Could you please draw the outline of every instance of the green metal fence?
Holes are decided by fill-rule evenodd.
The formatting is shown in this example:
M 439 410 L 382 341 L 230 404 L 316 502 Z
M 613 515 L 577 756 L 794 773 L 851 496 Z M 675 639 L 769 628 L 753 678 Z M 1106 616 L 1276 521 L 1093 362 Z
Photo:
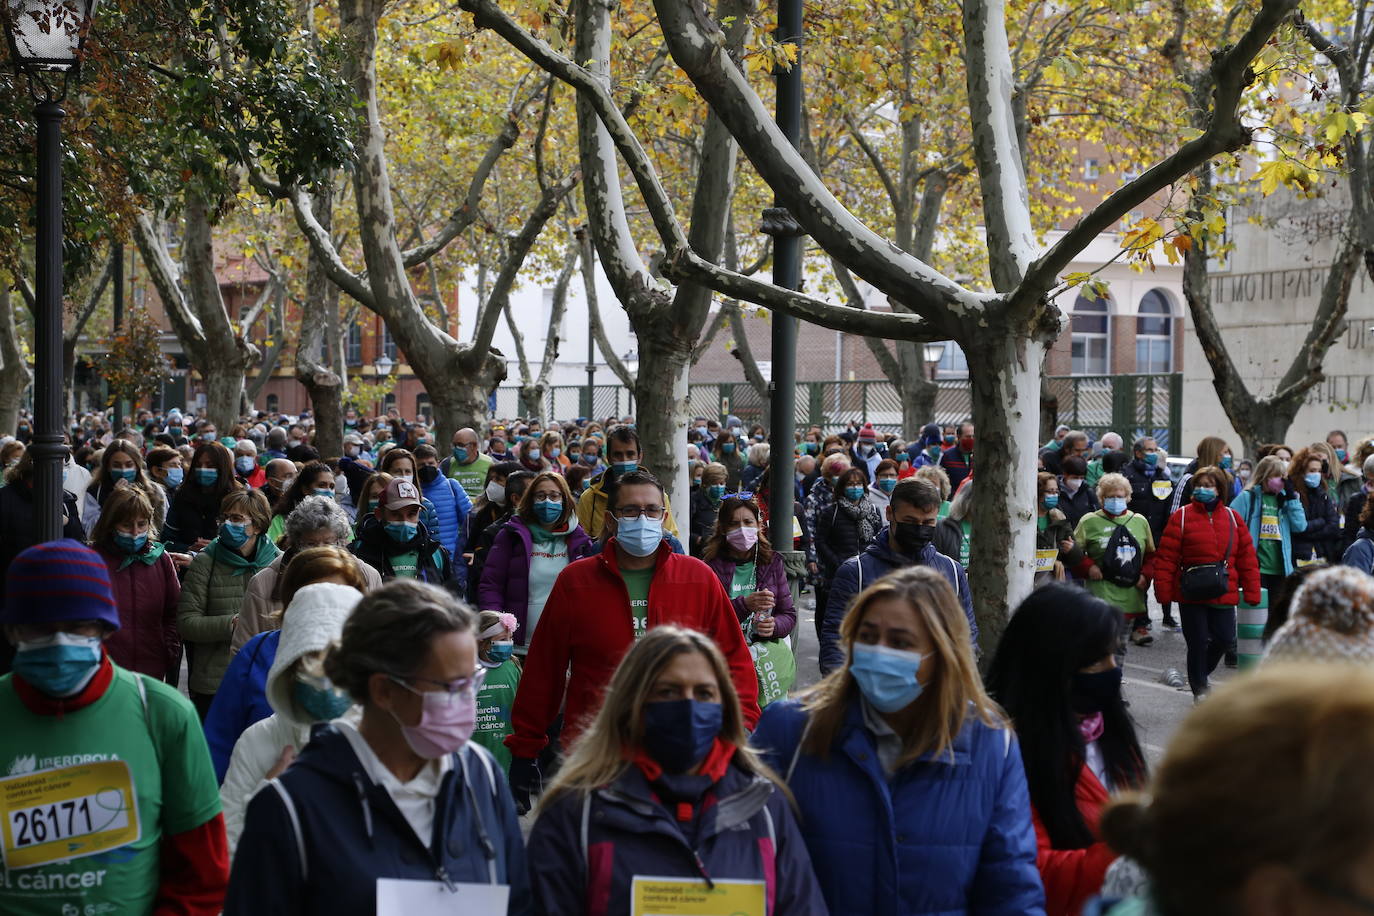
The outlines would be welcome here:
M 1176 451 L 1180 440 L 1182 377 L 1180 374 L 1047 377 L 1047 393 L 1058 399 L 1058 422 L 1096 435 L 1114 430 L 1128 440 L 1147 434 L 1154 436 L 1165 450 Z M 902 401 L 896 388 L 886 380 L 798 382 L 796 420 L 799 425 L 816 425 L 828 430 L 843 428 L 852 422 L 869 422 L 882 431 L 912 435 L 916 430 L 902 430 Z M 587 409 L 586 386 L 559 386 L 549 389 L 543 411 L 524 410 L 515 387 L 498 388 L 495 415 L 501 417 L 534 414 L 547 418 L 626 416 L 634 414 L 634 399 L 629 390 L 617 385 L 594 386 L 592 410 Z M 768 400 L 746 382 L 689 385 L 688 412 L 693 416 L 723 419 L 735 415 L 747 424 L 768 422 Z M 969 416 L 972 408 L 967 379 L 939 379 L 933 423 L 955 423 Z

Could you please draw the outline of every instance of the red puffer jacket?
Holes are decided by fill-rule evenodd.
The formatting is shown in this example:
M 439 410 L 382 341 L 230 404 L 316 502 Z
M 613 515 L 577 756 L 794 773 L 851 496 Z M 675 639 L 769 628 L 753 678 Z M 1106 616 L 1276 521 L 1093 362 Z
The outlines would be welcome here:
M 1046 898 L 1046 916 L 1079 916 L 1084 903 L 1100 891 L 1107 870 L 1117 855 L 1101 840 L 1083 849 L 1054 849 L 1047 831 L 1036 810 L 1032 806 L 1032 818 L 1037 840 L 1037 866 L 1043 881 Z M 1108 792 L 1087 765 L 1082 765 L 1075 787 L 1075 803 L 1090 829 L 1097 836 L 1100 812 L 1108 800 Z
M 1205 603 L 1212 605 L 1235 605 L 1239 603 L 1239 591 L 1244 591 L 1247 602 L 1253 604 L 1259 602 L 1261 590 L 1257 557 L 1248 526 L 1235 511 L 1222 506 L 1210 513 L 1198 503 L 1193 501 L 1169 517 L 1155 555 L 1153 572 L 1156 597 L 1162 603 L 1187 600 L 1181 595 L 1180 580 L 1183 569 L 1197 565 L 1220 562 L 1226 554 L 1228 538 L 1232 540 L 1228 557 L 1229 579 L 1227 594 Z
M 571 563 L 558 575 L 533 636 L 512 710 L 513 733 L 505 741 L 515 757 L 535 758 L 547 743 L 547 729 L 556 717 L 567 692 L 561 745 L 568 750 L 599 708 L 605 688 L 635 638 L 628 591 L 618 567 L 613 537 L 601 553 Z M 759 718 L 756 671 L 732 605 L 715 574 L 703 561 L 674 553 L 666 542 L 660 547 L 648 597 L 647 628 L 670 624 L 703 632 L 715 642 L 727 660 L 748 728 L 752 729 Z

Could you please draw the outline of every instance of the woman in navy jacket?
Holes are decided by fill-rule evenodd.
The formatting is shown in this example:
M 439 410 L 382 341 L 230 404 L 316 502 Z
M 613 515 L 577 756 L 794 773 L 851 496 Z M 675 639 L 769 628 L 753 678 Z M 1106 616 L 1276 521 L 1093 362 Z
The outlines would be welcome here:
M 824 916 L 827 911 L 784 788 L 745 743 L 744 718 L 724 657 L 711 639 L 695 631 L 665 625 L 650 630 L 632 646 L 612 678 L 604 704 L 541 801 L 529 844 L 536 911 L 546 916 L 626 916 L 633 912 L 652 912 L 653 894 L 715 890 L 726 898 L 713 900 L 725 912 L 745 912 L 762 916 Z
M 476 694 L 481 685 L 472 612 L 440 588 L 402 578 L 368 594 L 349 617 L 339 644 L 326 657 L 324 683 L 297 685 L 297 698 L 305 708 L 346 707 L 351 699 L 364 707 L 358 727 L 341 718 L 319 728 L 291 767 L 257 793 L 248 806 L 224 908 L 225 916 L 256 916 L 263 913 L 326 914 L 373 912 L 380 881 L 426 881 L 434 893 L 452 893 L 456 913 L 463 884 L 508 887 L 508 914 L 532 914 L 522 838 L 506 780 L 488 752 L 469 741 L 476 719 Z
M 848 662 L 801 697 L 768 705 L 752 740 L 772 767 L 783 774 L 799 805 L 804 836 L 830 913 L 860 916 L 1043 916 L 1045 909 L 1026 782 L 1017 741 L 996 705 L 984 693 L 972 654 L 967 621 L 946 579 L 928 568 L 915 565 L 887 575 L 858 595 L 840 631 Z

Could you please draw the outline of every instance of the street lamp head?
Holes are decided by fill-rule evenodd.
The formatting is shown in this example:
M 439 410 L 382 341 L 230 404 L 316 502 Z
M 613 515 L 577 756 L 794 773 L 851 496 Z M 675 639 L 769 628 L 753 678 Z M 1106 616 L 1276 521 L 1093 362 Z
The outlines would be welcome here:
M 389 375 L 395 364 L 393 360 L 383 354 L 376 359 L 375 366 L 378 375 L 384 376 Z
M 98 0 L 0 0 L 3 4 L 5 31 L 16 66 L 25 72 L 46 71 L 66 72 L 78 68 L 84 43 L 92 22 Z
M 927 363 L 938 363 L 942 358 L 946 345 L 944 342 L 929 342 L 924 345 L 924 355 Z

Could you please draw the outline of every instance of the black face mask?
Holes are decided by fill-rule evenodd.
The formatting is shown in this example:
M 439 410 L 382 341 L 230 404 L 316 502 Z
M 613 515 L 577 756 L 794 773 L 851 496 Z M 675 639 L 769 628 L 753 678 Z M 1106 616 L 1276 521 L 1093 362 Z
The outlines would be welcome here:
M 920 553 L 932 541 L 935 530 L 935 525 L 925 525 L 914 522 L 903 522 L 899 521 L 893 523 L 893 533 L 897 544 L 903 553 L 913 556 Z
M 438 478 L 439 472 L 437 467 L 429 465 L 422 465 L 418 470 L 418 475 L 422 483 L 426 485 L 432 484 Z
M 1124 671 L 1118 667 L 1090 674 L 1079 672 L 1073 673 L 1070 688 L 1070 702 L 1076 712 L 1083 714 L 1091 714 L 1103 711 L 1115 703 L 1120 694 Z

